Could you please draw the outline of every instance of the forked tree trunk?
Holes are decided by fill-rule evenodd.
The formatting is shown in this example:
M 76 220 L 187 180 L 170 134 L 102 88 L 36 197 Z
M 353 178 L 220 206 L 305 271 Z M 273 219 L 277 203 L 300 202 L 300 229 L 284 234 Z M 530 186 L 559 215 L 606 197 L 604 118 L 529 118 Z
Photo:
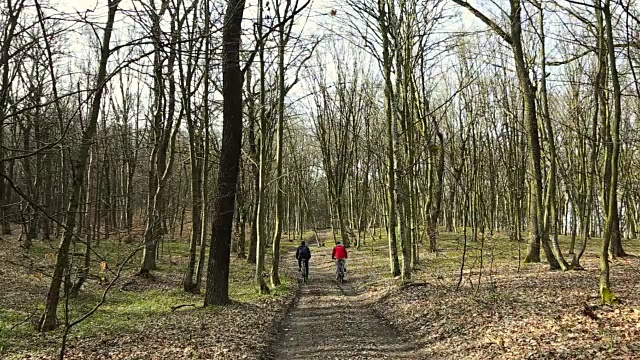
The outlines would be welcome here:
M 544 217 L 545 215 L 543 198 L 544 182 L 542 170 L 542 158 L 539 134 L 539 129 L 536 108 L 536 92 L 529 76 L 529 67 L 525 59 L 522 40 L 522 4 L 520 0 L 510 0 L 510 31 L 506 32 L 497 23 L 490 19 L 464 0 L 452 0 L 457 4 L 466 8 L 475 16 L 482 21 L 507 43 L 511 46 L 513 53 L 519 87 L 524 103 L 525 124 L 527 131 L 529 150 L 529 160 L 533 174 L 533 199 L 535 206 L 537 227 L 534 241 L 540 241 L 551 269 L 559 269 L 560 266 L 553 253 L 546 233 Z M 535 259 L 536 254 L 528 254 L 527 258 Z M 536 251 L 536 244 L 532 244 L 530 250 Z
M 606 211 L 605 226 L 600 257 L 600 293 L 602 302 L 610 304 L 616 303 L 617 299 L 611 290 L 609 274 L 609 246 L 616 231 L 619 233 L 618 224 L 617 193 L 619 170 L 620 136 L 621 112 L 621 87 L 619 81 L 616 60 L 616 51 L 614 47 L 613 32 L 613 24 L 610 5 L 610 0 L 605 0 L 602 11 L 596 10 L 601 39 L 605 36 L 602 30 L 602 21 L 601 17 L 604 17 L 606 32 L 606 46 L 613 89 L 613 117 L 610 126 L 610 132 L 611 146 L 606 148 L 605 157 L 605 161 L 610 162 L 610 178 L 608 190 L 606 186 L 604 191 L 608 191 L 608 203 L 606 204 Z M 596 0 L 596 5 L 601 5 L 601 0 Z M 600 49 L 604 49 L 603 45 Z
M 60 296 L 60 291 L 64 274 L 68 264 L 69 249 L 74 236 L 77 220 L 77 213 L 81 200 L 81 195 L 87 175 L 87 161 L 89 154 L 89 150 L 96 132 L 102 97 L 107 77 L 107 65 L 110 54 L 110 41 L 116 14 L 120 0 L 108 0 L 108 16 L 104 31 L 100 52 L 100 60 L 95 85 L 96 90 L 93 96 L 89 118 L 83 133 L 80 146 L 76 152 L 73 165 L 72 190 L 70 196 L 66 213 L 65 230 L 58 249 L 56 261 L 44 311 L 40 321 L 40 331 L 51 331 L 57 327 L 57 312 Z

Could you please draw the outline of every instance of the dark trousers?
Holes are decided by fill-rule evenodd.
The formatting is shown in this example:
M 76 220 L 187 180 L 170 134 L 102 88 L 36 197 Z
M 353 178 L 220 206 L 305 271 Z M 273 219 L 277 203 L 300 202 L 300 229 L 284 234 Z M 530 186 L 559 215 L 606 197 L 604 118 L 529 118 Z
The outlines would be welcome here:
M 307 275 L 308 273 L 309 275 L 309 259 L 306 259 L 305 266 Z M 299 269 L 301 269 L 302 265 L 302 261 L 305 259 L 300 258 L 299 257 L 298 262 Z

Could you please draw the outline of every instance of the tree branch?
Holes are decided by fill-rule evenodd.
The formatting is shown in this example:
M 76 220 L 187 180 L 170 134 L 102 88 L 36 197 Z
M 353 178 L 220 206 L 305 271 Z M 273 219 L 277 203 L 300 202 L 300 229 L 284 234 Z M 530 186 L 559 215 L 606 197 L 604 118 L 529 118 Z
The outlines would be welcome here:
M 460 0 L 453 0 L 453 2 L 465 8 L 471 12 L 475 16 L 482 21 L 494 31 L 498 35 L 506 42 L 510 45 L 513 45 L 513 41 L 510 35 L 496 23 L 496 22 L 489 18 L 466 1 Z

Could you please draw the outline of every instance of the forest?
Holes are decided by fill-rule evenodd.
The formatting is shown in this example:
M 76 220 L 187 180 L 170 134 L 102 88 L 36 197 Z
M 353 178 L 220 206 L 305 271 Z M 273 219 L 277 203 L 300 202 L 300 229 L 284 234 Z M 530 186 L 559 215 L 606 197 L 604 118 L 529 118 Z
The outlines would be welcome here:
M 640 97 L 640 6 L 631 0 L 1 0 L 0 13 L 0 359 L 632 359 L 640 356 Z M 340 242 L 348 251 L 344 282 L 337 281 L 332 249 Z M 296 250 L 303 240 L 311 251 L 308 280 L 299 271 Z

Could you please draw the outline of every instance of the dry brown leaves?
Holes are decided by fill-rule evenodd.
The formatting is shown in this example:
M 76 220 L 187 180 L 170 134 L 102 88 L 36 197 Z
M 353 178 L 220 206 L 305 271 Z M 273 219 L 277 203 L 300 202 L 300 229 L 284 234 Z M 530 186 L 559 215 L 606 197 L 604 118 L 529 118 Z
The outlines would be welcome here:
M 292 303 L 292 295 L 280 298 L 265 298 L 253 303 L 236 303 L 227 307 L 214 309 L 198 308 L 185 308 L 148 319 L 142 324 L 139 330 L 106 336 L 92 338 L 72 339 L 65 359 L 244 359 L 263 359 L 268 356 L 271 342 L 283 317 L 284 309 Z M 44 360 L 57 359 L 56 348 L 52 347 L 48 352 L 36 355 L 23 354 L 22 359 L 39 359 Z
M 136 324 L 125 329 L 116 329 L 102 335 L 77 337 L 78 331 L 72 332 L 65 359 L 177 359 L 263 359 L 271 356 L 269 352 L 278 327 L 284 317 L 285 311 L 293 302 L 295 294 L 291 292 L 282 295 L 263 297 L 235 303 L 227 307 L 207 308 L 185 307 L 173 312 L 168 304 L 164 312 L 154 312 Z M 7 261 L 20 251 L 6 248 L 0 252 L 0 285 L 9 291 L 0 291 L 0 307 L 22 313 L 31 313 L 45 298 L 48 281 L 45 270 L 42 275 L 25 259 L 19 259 L 20 265 L 8 265 Z M 19 348 L 11 348 L 0 353 L 0 358 L 21 359 L 57 359 L 61 332 L 39 335 L 26 324 L 18 328 L 28 337 Z M 128 283 L 125 291 L 143 294 L 150 290 L 163 292 L 179 290 L 182 267 L 175 267 L 181 271 L 173 273 L 154 273 L 154 280 L 127 275 L 114 292 L 120 291 L 121 285 Z M 127 314 L 114 314 L 124 320 Z M 251 282 L 250 278 L 246 283 L 249 292 Z M 45 266 L 36 261 L 34 265 L 41 266 Z
M 454 275 L 447 285 L 434 285 L 414 286 L 394 291 L 382 299 L 377 306 L 378 311 L 425 349 L 429 358 L 450 359 L 634 359 L 640 355 L 640 300 L 637 283 L 640 279 L 638 272 L 640 261 L 636 258 L 617 260 L 612 264 L 612 279 L 615 293 L 623 298 L 624 304 L 613 308 L 598 306 L 597 259 L 592 257 L 583 261 L 587 271 L 548 272 L 545 265 L 528 266 L 518 273 L 508 268 L 497 268 L 495 275 L 478 290 L 467 285 L 456 292 Z M 592 307 L 596 321 L 584 314 L 585 303 Z
M 67 359 L 241 359 L 261 359 L 269 355 L 270 342 L 276 330 L 275 325 L 282 317 L 284 301 L 261 301 L 256 304 L 237 304 L 217 310 L 202 309 L 178 311 L 162 318 L 152 319 L 145 323 L 145 330 L 137 333 L 124 334 L 98 339 L 83 339 L 73 345 L 67 354 Z M 55 359 L 50 356 L 42 356 L 37 359 Z

